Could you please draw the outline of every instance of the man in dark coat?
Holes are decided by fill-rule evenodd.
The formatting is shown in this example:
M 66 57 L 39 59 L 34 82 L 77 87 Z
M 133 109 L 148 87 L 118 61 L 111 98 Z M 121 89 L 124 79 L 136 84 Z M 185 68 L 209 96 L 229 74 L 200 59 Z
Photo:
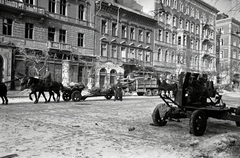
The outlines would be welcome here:
M 48 69 L 47 67 L 45 75 L 43 77 L 45 88 L 48 89 L 51 85 L 52 80 L 51 77 L 51 73 Z
M 118 82 L 114 87 L 114 94 L 115 96 L 114 101 L 117 100 L 123 101 L 122 100 L 122 94 L 123 96 L 122 92 L 123 86 L 121 82 L 120 81 L 119 79 Z

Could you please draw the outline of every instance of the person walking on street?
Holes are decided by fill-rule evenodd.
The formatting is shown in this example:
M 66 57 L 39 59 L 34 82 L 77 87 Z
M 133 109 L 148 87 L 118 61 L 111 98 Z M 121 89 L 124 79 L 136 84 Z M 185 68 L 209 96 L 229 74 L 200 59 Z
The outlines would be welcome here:
M 115 97 L 114 95 L 114 101 L 117 100 L 123 101 L 122 100 L 122 96 L 123 96 L 122 92 L 123 86 L 121 82 L 120 83 L 120 79 L 119 79 L 117 84 L 116 84 L 114 89 L 114 93 Z
M 43 77 L 45 88 L 48 89 L 51 85 L 52 80 L 51 76 L 51 72 L 47 69 L 49 68 L 46 68 L 46 72 L 44 76 Z

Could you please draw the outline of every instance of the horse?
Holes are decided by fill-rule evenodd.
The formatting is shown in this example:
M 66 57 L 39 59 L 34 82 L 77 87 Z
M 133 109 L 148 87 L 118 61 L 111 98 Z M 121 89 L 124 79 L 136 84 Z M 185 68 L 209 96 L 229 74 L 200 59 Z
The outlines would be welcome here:
M 35 104 L 39 102 L 38 101 L 41 95 L 43 95 L 44 99 L 45 99 L 45 103 L 50 102 L 52 95 L 55 102 L 56 100 L 53 93 L 54 91 L 57 95 L 57 102 L 61 101 L 60 100 L 60 90 L 63 90 L 63 86 L 61 82 L 53 81 L 51 82 L 51 86 L 47 87 L 49 88 L 47 90 L 45 86 L 43 80 L 37 78 L 25 76 L 21 81 L 21 86 L 26 85 L 24 86 L 30 87 L 31 91 L 31 93 L 29 95 L 29 99 L 32 100 L 32 99 L 31 95 L 34 94 L 35 96 L 35 100 L 34 102 Z M 49 92 L 49 99 L 47 100 L 45 95 L 44 92 L 47 91 Z M 39 92 L 38 96 L 37 97 L 37 92 Z
M 8 90 L 7 91 L 7 87 L 4 83 L 0 83 L 0 96 L 2 99 L 2 104 L 8 104 L 7 92 Z
M 170 92 L 172 91 L 174 97 L 176 95 L 177 89 L 178 88 L 176 83 L 170 84 L 165 81 L 167 80 L 162 80 L 162 83 L 160 79 L 157 79 L 158 88 L 159 92 L 160 95 L 162 91 L 163 91 L 166 96 L 168 91 L 168 96 L 171 97 L 171 96 Z

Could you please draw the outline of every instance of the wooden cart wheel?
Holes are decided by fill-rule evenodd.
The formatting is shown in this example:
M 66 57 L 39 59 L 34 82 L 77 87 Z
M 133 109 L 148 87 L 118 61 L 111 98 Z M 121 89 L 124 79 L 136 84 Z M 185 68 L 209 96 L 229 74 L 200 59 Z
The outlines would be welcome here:
M 152 114 L 152 118 L 154 125 L 159 126 L 165 126 L 167 123 L 166 118 L 166 114 L 169 110 L 170 108 L 165 104 L 160 104 L 156 106 Z
M 71 99 L 71 93 L 67 91 L 65 91 L 64 93 L 63 91 L 62 97 L 64 101 L 70 101 Z
M 111 95 L 107 95 L 104 97 L 108 100 L 109 100 L 113 97 Z
M 71 97 L 74 102 L 80 101 L 82 99 L 81 92 L 79 91 L 74 91 L 71 96 Z
M 202 136 L 204 133 L 206 129 L 207 123 L 207 117 L 205 113 L 201 110 L 195 110 L 192 114 L 190 118 L 189 124 L 190 128 L 190 134 L 192 134 L 196 136 Z
M 152 94 L 152 93 L 151 89 L 147 89 L 145 95 L 147 96 L 151 96 Z
M 157 89 L 153 89 L 155 90 L 152 90 L 152 95 L 154 96 L 158 96 L 159 93 Z
M 238 115 L 240 115 L 240 107 L 237 107 L 235 114 Z M 240 126 L 240 121 L 236 121 L 236 125 L 239 126 Z

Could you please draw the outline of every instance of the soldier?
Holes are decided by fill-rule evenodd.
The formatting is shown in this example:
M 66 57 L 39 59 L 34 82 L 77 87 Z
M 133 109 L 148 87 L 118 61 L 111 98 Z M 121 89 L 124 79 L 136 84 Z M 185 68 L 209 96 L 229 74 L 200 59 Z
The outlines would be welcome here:
M 44 76 L 43 77 L 45 88 L 48 89 L 51 85 L 52 80 L 51 77 L 51 72 L 47 69 L 49 68 L 46 68 L 46 72 Z
M 120 78 L 118 81 L 118 82 L 114 87 L 114 94 L 115 96 L 114 101 L 117 100 L 123 101 L 122 100 L 122 94 L 123 96 L 122 91 L 123 86 L 121 82 L 120 83 Z

